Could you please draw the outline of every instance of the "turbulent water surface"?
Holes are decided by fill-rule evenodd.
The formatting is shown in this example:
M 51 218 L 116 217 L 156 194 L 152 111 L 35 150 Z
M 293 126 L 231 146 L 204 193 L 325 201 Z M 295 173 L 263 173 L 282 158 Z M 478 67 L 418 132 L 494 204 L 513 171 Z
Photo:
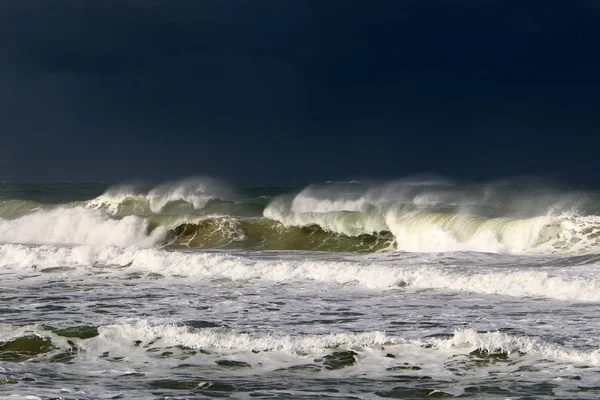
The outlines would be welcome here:
M 319 398 L 342 399 L 385 398 L 600 398 L 600 193 L 589 189 L 551 189 L 520 182 L 462 186 L 441 180 L 407 180 L 384 183 L 333 182 L 305 187 L 232 187 L 201 177 L 159 185 L 55 184 L 0 184 L 0 398 Z

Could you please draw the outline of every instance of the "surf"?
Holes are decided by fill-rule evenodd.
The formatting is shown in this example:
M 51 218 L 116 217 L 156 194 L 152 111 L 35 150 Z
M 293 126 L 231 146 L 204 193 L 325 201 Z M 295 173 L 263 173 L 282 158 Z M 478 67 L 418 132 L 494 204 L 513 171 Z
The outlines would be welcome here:
M 452 252 L 465 251 L 516 254 L 591 254 L 600 252 L 600 202 L 593 192 L 570 192 L 506 185 L 459 185 L 446 180 L 403 180 L 383 183 L 335 182 L 298 188 L 235 188 L 210 178 L 190 178 L 156 185 L 111 185 L 98 195 L 86 201 L 70 187 L 73 201 L 58 203 L 43 202 L 44 193 L 40 199 L 6 197 L 0 201 L 0 241 L 7 243 L 42 244 L 80 244 L 202 249 L 297 250 L 335 252 Z

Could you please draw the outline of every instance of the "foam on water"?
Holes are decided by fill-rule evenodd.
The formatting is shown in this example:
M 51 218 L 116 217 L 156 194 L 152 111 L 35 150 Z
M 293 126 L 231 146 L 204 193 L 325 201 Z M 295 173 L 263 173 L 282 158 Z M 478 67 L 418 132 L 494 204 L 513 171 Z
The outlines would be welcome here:
M 317 335 L 308 334 L 291 336 L 272 333 L 261 335 L 255 335 L 229 330 L 209 328 L 207 329 L 191 330 L 187 327 L 174 325 L 153 325 L 144 320 L 131 324 L 112 325 L 101 327 L 97 342 L 122 343 L 131 344 L 131 337 L 147 342 L 151 341 L 159 346 L 184 346 L 199 349 L 211 349 L 217 351 L 278 351 L 291 354 L 306 353 L 314 353 L 324 349 L 341 347 L 348 348 L 377 347 L 386 344 L 405 343 L 404 339 L 387 336 L 382 332 L 344 333 Z
M 28 269 L 33 265 L 40 267 L 51 267 L 67 265 L 85 267 L 92 265 L 129 265 L 131 269 L 143 272 L 177 276 L 186 276 L 205 280 L 225 278 L 233 280 L 259 280 L 281 282 L 311 280 L 335 284 L 354 284 L 373 289 L 388 289 L 406 286 L 418 288 L 471 292 L 518 297 L 545 297 L 551 299 L 582 302 L 600 302 L 600 279 L 585 273 L 585 271 L 598 269 L 596 263 L 581 267 L 584 271 L 578 276 L 573 269 L 541 269 L 513 270 L 509 268 L 479 268 L 433 267 L 425 264 L 424 259 L 401 260 L 393 263 L 324 260 L 311 258 L 268 260 L 222 253 L 178 252 L 150 248 L 144 249 L 136 247 L 122 248 L 111 246 L 83 246 L 73 247 L 45 246 L 33 247 L 5 244 L 0 247 L 0 268 Z
M 501 332 L 477 332 L 472 329 L 461 329 L 455 331 L 450 339 L 433 339 L 432 342 L 437 349 L 459 350 L 470 352 L 477 350 L 485 350 L 488 354 L 492 354 L 500 352 L 509 354 L 520 353 L 532 354 L 557 361 L 561 361 L 574 362 L 594 366 L 600 366 L 600 349 L 589 351 L 583 351 L 545 342 L 537 338 L 522 337 L 509 335 Z
M 404 345 L 423 347 L 429 345 L 439 350 L 451 350 L 456 354 L 465 354 L 477 350 L 485 350 L 490 354 L 504 352 L 508 354 L 528 354 L 559 361 L 575 362 L 600 367 L 600 350 L 583 351 L 545 342 L 541 339 L 509 335 L 501 332 L 477 332 L 471 329 L 460 329 L 455 331 L 450 339 L 425 339 L 409 340 L 399 337 L 390 336 L 378 331 L 356 333 L 285 335 L 273 333 L 262 335 L 254 335 L 228 330 L 208 329 L 190 330 L 186 327 L 171 325 L 152 325 L 143 320 L 133 324 L 116 325 L 101 327 L 98 341 L 129 343 L 133 337 L 165 346 L 183 346 L 199 349 L 213 349 L 219 351 L 278 351 L 291 354 L 318 353 L 325 349 L 347 349 L 360 350 L 366 348 L 379 349 L 383 346 Z M 414 362 L 418 360 L 408 360 Z
M 321 356 L 329 351 L 354 350 L 366 357 L 384 358 L 391 350 L 404 354 L 403 361 L 415 364 L 432 356 L 424 354 L 434 351 L 440 351 L 438 357 L 444 358 L 459 354 L 467 354 L 477 351 L 483 351 L 487 354 L 505 354 L 510 357 L 529 356 L 590 366 L 600 366 L 600 349 L 582 350 L 548 342 L 536 337 L 515 336 L 500 332 L 478 332 L 471 329 L 456 329 L 450 338 L 434 338 L 408 339 L 389 335 L 379 331 L 347 333 L 289 335 L 272 332 L 251 334 L 223 328 L 207 328 L 197 329 L 175 324 L 152 324 L 145 319 L 132 323 L 106 325 L 98 327 L 98 335 L 87 339 L 67 338 L 38 325 L 16 326 L 5 324 L 0 325 L 0 330 L 3 340 L 7 341 L 28 335 L 51 338 L 53 345 L 58 349 L 67 349 L 72 346 L 68 341 L 74 342 L 86 357 L 95 357 L 108 351 L 118 356 L 133 355 L 132 352 L 143 352 L 150 346 L 157 348 L 169 348 L 176 346 L 225 354 L 261 352 L 278 352 L 295 356 Z M 277 362 L 277 357 L 270 356 L 271 361 Z M 425 355 L 422 359 L 419 354 Z
M 106 212 L 99 210 L 93 210 L 80 207 L 73 208 L 58 208 L 46 211 L 37 211 L 13 220 L 0 219 L 0 242 L 9 243 L 44 244 L 53 243 L 72 244 L 107 245 L 126 246 L 136 245 L 145 247 L 154 245 L 162 240 L 166 234 L 166 230 L 159 228 L 148 234 L 148 224 L 146 220 L 135 216 L 128 216 L 121 219 L 114 219 Z
M 466 214 L 423 213 L 419 212 L 399 213 L 393 210 L 386 213 L 386 222 L 390 230 L 396 238 L 397 248 L 404 251 L 419 252 L 462 251 L 474 251 L 498 253 L 522 253 L 533 250 L 539 242 L 544 240 L 543 229 L 551 228 L 554 218 L 546 216 L 523 219 L 496 218 L 488 219 Z

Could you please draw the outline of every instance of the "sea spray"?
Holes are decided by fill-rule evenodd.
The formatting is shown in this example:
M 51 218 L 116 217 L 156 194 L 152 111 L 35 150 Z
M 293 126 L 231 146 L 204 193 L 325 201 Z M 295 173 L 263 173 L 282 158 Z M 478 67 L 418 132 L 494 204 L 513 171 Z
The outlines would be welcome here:
M 43 244 L 52 243 L 102 245 L 115 245 L 125 247 L 135 245 L 145 247 L 152 246 L 163 241 L 167 230 L 160 228 L 148 233 L 148 223 L 145 219 L 134 216 L 128 216 L 121 219 L 113 219 L 110 214 L 102 211 L 77 207 L 75 208 L 58 208 L 47 211 L 40 210 L 13 220 L 0 219 L 0 242 L 11 243 Z

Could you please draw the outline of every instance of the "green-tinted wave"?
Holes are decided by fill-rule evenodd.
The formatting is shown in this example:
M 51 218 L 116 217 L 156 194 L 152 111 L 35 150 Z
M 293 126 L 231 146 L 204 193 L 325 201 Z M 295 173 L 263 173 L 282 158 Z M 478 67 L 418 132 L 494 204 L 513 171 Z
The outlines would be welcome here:
M 317 225 L 302 227 L 287 227 L 278 222 L 263 218 L 246 218 L 212 217 L 193 223 L 183 223 L 170 230 L 167 238 L 169 247 L 210 248 L 225 248 L 267 250 L 304 250 L 342 252 L 373 252 L 388 249 L 393 245 L 394 237 L 390 232 L 384 232 L 351 236 L 326 231 Z
M 24 215 L 28 214 L 34 211 L 46 208 L 50 208 L 51 206 L 33 201 L 27 200 L 6 200 L 4 201 L 0 201 L 0 218 L 7 219 L 17 218 Z
M 50 338 L 31 334 L 0 342 L 0 361 L 11 361 L 15 362 L 24 361 L 35 357 L 41 354 L 47 353 L 53 349 L 52 343 Z

